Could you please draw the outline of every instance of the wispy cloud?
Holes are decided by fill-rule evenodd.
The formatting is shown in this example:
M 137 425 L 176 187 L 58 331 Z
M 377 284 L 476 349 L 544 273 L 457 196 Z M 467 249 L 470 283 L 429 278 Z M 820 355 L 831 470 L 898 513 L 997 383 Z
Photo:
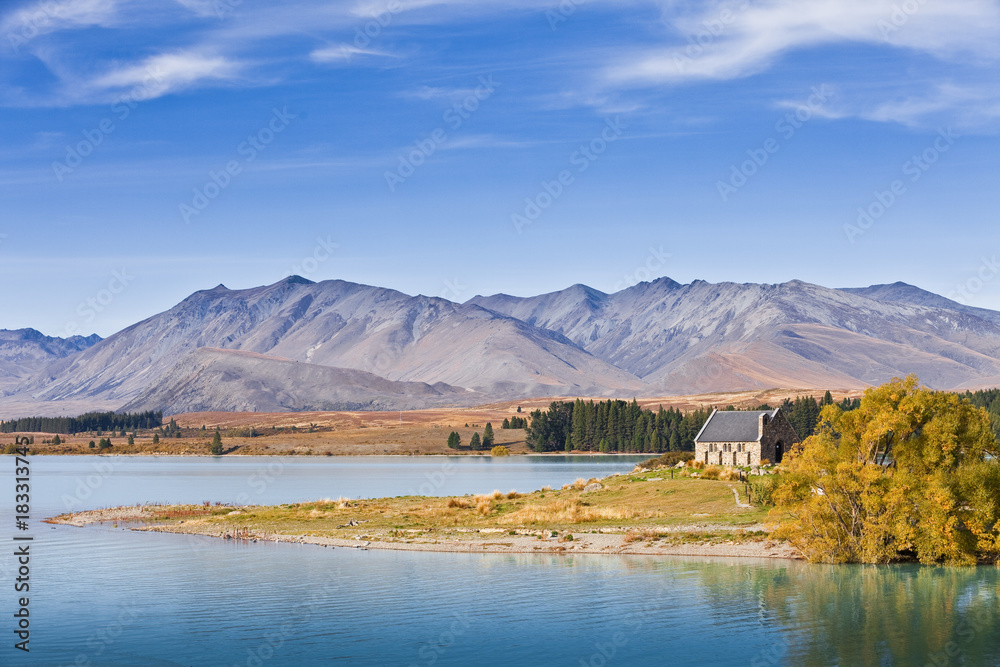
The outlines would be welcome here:
M 13 11 L 0 20 L 0 31 L 7 35 L 8 41 L 16 42 L 18 37 L 26 41 L 40 35 L 56 32 L 61 30 L 95 26 L 108 26 L 117 23 L 118 3 L 114 0 L 42 0 Z
M 147 58 L 140 62 L 116 67 L 88 82 L 92 88 L 100 90 L 123 91 L 139 86 L 143 88 L 142 99 L 149 99 L 192 86 L 207 80 L 226 80 L 235 78 L 242 68 L 242 64 L 223 56 L 187 51 L 165 53 Z
M 314 50 L 310 53 L 310 59 L 315 62 L 327 64 L 330 63 L 337 63 L 346 64 L 352 62 L 357 57 L 398 57 L 393 54 L 383 51 L 372 49 L 365 49 L 349 44 L 338 44 Z
M 948 3 L 912 2 L 916 9 L 908 14 L 895 2 L 884 0 L 773 0 L 756 4 L 741 0 L 727 3 L 709 3 L 703 11 L 696 13 L 665 13 L 665 20 L 682 38 L 680 43 L 664 46 L 650 46 L 631 50 L 605 72 L 608 82 L 637 85 L 676 82 L 703 79 L 730 79 L 752 75 L 768 68 L 779 58 L 794 50 L 845 42 L 858 42 L 903 47 L 944 57 L 972 54 L 979 58 L 994 60 L 1000 55 L 997 33 L 1000 26 L 1000 8 L 993 0 L 953 0 Z

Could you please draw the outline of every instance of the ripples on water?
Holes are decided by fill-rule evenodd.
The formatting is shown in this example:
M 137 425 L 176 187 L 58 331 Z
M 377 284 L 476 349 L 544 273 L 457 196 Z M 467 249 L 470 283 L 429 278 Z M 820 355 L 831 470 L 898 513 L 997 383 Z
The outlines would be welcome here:
M 495 555 L 368 551 L 289 544 L 226 542 L 205 537 L 133 532 L 108 526 L 82 528 L 36 526 L 32 565 L 32 652 L 27 660 L 11 651 L 9 639 L 0 649 L 0 665 L 315 665 L 673 665 L 925 665 L 953 641 L 952 656 L 936 664 L 996 665 L 1000 659 L 997 569 L 827 567 L 780 561 L 592 556 Z M 109 477 L 101 487 L 99 504 L 146 489 L 183 501 L 190 494 L 237 493 L 257 462 L 242 462 L 240 470 L 184 461 L 163 478 L 159 467 L 140 460 Z M 260 503 L 310 499 L 320 487 L 343 487 L 355 470 L 307 466 L 272 482 Z M 447 484 L 486 484 L 475 492 L 508 485 L 537 489 L 534 466 L 515 479 L 507 468 L 488 470 L 473 466 Z M 412 470 L 397 459 L 383 471 L 389 476 L 362 480 L 388 490 L 424 478 L 426 461 Z M 45 495 L 51 502 L 84 472 L 78 462 L 54 461 Z M 542 476 L 574 479 L 581 471 L 553 464 Z M 10 558 L 0 561 L 3 582 L 10 581 Z

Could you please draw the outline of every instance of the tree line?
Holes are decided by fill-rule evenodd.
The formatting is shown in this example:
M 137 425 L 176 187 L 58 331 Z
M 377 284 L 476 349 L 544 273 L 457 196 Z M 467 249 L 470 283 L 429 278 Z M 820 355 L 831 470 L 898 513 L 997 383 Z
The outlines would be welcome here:
M 32 417 L 9 420 L 0 422 L 0 433 L 24 432 L 39 432 L 69 434 L 88 432 L 118 431 L 156 428 L 162 424 L 163 415 L 162 411 L 146 411 L 133 413 L 95 412 L 86 413 L 76 417 Z
M 531 422 L 526 427 L 527 446 L 537 452 L 579 450 L 609 452 L 660 453 L 672 451 L 694 451 L 694 439 L 711 414 L 710 409 L 698 409 L 685 413 L 673 407 L 665 409 L 661 405 L 657 411 L 639 407 L 637 401 L 609 400 L 596 403 L 579 399 L 573 402 L 561 401 L 552 402 L 546 411 L 536 410 L 531 413 Z M 812 396 L 785 399 L 780 407 L 802 440 L 814 433 L 822 406 L 835 403 L 828 390 L 819 402 Z M 845 399 L 837 404 L 844 412 L 858 408 L 861 399 Z M 764 404 L 746 409 L 753 410 L 773 410 L 771 406 Z M 724 410 L 738 410 L 731 405 Z

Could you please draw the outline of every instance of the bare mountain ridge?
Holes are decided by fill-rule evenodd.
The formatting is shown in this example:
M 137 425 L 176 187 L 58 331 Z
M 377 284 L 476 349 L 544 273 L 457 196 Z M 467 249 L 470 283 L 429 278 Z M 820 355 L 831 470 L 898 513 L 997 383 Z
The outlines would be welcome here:
M 693 282 L 684 286 L 666 277 L 609 295 L 581 284 L 537 297 L 478 296 L 463 304 L 337 280 L 316 283 L 294 276 L 268 286 L 232 291 L 221 285 L 195 293 L 171 309 L 137 323 L 92 346 L 52 362 L 19 383 L 16 394 L 0 400 L 0 409 L 55 413 L 59 405 L 125 406 L 167 410 L 298 410 L 325 405 L 365 405 L 387 409 L 469 404 L 495 399 L 538 396 L 646 396 L 772 388 L 857 389 L 913 372 L 934 389 L 959 389 L 1000 384 L 1000 313 L 970 308 L 905 284 L 836 290 L 796 281 L 776 285 Z
M 17 330 L 0 330 L 0 394 L 15 390 L 16 384 L 54 360 L 63 358 L 85 349 L 99 342 L 101 338 L 95 334 L 86 337 L 77 335 L 67 338 L 63 338 L 47 336 L 34 329 L 26 328 Z
M 993 384 L 1000 375 L 1000 327 L 991 317 L 980 316 L 938 296 L 954 309 L 899 301 L 899 289 L 885 299 L 793 281 L 777 285 L 694 282 L 685 286 L 663 277 L 610 295 L 575 286 L 555 293 L 526 298 L 505 296 L 475 297 L 468 301 L 558 332 L 592 354 L 635 375 L 663 394 L 761 388 L 773 386 L 859 388 L 913 372 L 928 384 L 941 389 Z M 875 289 L 873 296 L 888 296 L 885 291 Z M 910 299 L 922 290 L 911 288 Z
M 365 371 L 391 381 L 444 383 L 495 397 L 508 397 L 570 393 L 638 392 L 644 385 L 636 378 L 586 353 L 559 335 L 482 308 L 424 296 L 412 297 L 393 290 L 338 281 L 316 283 L 292 276 L 273 285 L 243 290 L 230 290 L 221 285 L 213 289 L 196 292 L 175 307 L 122 330 L 86 351 L 49 365 L 23 385 L 21 392 L 40 402 L 75 400 L 85 398 L 129 404 L 160 385 L 169 385 L 190 372 L 190 363 L 179 365 L 191 352 L 204 347 L 245 351 L 324 366 Z M 360 394 L 355 402 L 364 403 L 368 397 Z

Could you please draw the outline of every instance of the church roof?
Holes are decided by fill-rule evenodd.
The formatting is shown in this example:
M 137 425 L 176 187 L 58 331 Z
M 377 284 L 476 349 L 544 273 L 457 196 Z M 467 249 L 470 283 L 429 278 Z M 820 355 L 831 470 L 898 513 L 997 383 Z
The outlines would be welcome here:
M 769 411 L 721 411 L 715 410 L 706 422 L 695 439 L 696 442 L 757 442 L 759 438 L 759 420 L 761 415 L 769 415 L 768 419 L 774 419 L 779 409 Z

